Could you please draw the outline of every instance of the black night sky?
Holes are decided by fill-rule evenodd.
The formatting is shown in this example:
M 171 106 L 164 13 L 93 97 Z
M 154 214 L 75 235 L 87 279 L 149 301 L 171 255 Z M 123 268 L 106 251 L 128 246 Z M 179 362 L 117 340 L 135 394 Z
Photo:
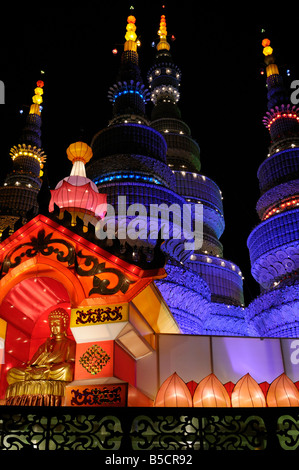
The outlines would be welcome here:
M 246 304 L 258 293 L 258 286 L 251 276 L 247 238 L 258 221 L 255 207 L 259 194 L 257 175 L 258 167 L 268 153 L 269 137 L 261 119 L 266 111 L 266 96 L 265 77 L 259 73 L 263 64 L 261 27 L 265 29 L 274 50 L 276 62 L 288 88 L 292 80 L 299 80 L 299 7 L 292 9 L 267 3 L 267 12 L 252 4 L 209 3 L 185 0 L 180 2 L 163 2 L 133 1 L 37 2 L 12 3 L 3 9 L 0 37 L 0 79 L 5 83 L 5 105 L 0 106 L 1 120 L 0 148 L 2 181 L 10 166 L 9 148 L 16 144 L 31 102 L 36 81 L 40 78 L 45 81 L 42 138 L 44 151 L 47 155 L 47 169 L 51 188 L 70 171 L 71 165 L 66 156 L 66 148 L 75 140 L 85 140 L 88 144 L 95 133 L 106 126 L 111 116 L 111 106 L 107 97 L 108 88 L 114 83 L 123 48 L 126 20 L 129 14 L 136 16 L 137 33 L 140 38 L 139 59 L 145 84 L 147 71 L 154 61 L 155 50 L 150 44 L 156 40 L 161 13 L 166 15 L 168 34 L 175 36 L 175 41 L 170 41 L 172 56 L 182 72 L 180 108 L 183 120 L 190 126 L 193 137 L 201 148 L 202 173 L 215 181 L 223 193 L 226 228 L 221 240 L 224 246 L 224 257 L 231 260 L 239 266 L 245 276 L 244 289 Z M 120 52 L 116 55 L 111 54 L 114 47 Z M 146 109 L 150 115 L 151 102 Z M 292 72 L 287 77 L 286 69 Z

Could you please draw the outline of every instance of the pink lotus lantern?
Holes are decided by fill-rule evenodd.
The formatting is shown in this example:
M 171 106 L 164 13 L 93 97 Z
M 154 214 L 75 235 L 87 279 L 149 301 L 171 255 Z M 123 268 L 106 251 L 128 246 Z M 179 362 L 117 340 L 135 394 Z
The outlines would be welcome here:
M 232 393 L 231 398 L 232 407 L 266 407 L 266 402 L 265 397 L 261 388 L 255 380 L 248 373 L 239 380 L 236 384 Z
M 67 210 L 72 213 L 72 224 L 75 225 L 76 217 L 78 216 L 83 219 L 85 224 L 92 223 L 95 225 L 97 221 L 104 217 L 107 209 L 107 195 L 99 193 L 97 187 L 91 180 L 86 177 L 85 165 L 92 157 L 92 150 L 85 142 L 77 142 L 70 145 L 67 150 L 68 158 L 72 161 L 73 165 L 70 176 L 65 178 L 59 182 L 54 190 L 51 190 L 51 198 L 49 206 L 49 211 L 54 212 L 54 203 L 61 209 Z
M 286 407 L 299 406 L 299 392 L 297 388 L 293 382 L 289 378 L 284 372 L 272 382 L 268 390 L 266 399 L 268 407 Z
M 212 372 L 210 375 L 209 375 L 199 382 L 194 393 L 193 400 L 193 407 L 230 407 L 230 400 L 229 395 L 223 384 L 219 380 Z
M 192 407 L 192 399 L 191 394 L 187 386 L 183 380 L 175 373 L 163 382 L 157 394 L 154 406 L 159 407 Z

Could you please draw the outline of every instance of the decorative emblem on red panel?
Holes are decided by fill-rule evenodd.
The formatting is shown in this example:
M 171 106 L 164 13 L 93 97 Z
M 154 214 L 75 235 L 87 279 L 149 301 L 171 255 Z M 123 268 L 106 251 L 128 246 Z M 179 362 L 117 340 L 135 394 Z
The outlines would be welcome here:
M 125 406 L 125 392 L 123 384 L 119 386 L 109 384 L 103 387 L 95 387 L 91 389 L 87 387 L 83 389 L 71 389 L 71 405 L 74 406 Z
M 110 359 L 110 356 L 98 345 L 93 345 L 87 349 L 83 355 L 79 358 L 79 362 L 90 374 L 94 375 L 100 372 L 106 366 Z
M 98 308 L 92 309 L 91 307 L 88 311 L 84 311 L 84 309 L 78 310 L 76 311 L 77 316 L 76 320 L 76 324 L 90 324 L 103 323 L 108 321 L 113 322 L 122 320 L 123 317 L 121 311 L 123 307 L 121 306 L 115 306 L 114 308 L 108 307 L 102 308 Z

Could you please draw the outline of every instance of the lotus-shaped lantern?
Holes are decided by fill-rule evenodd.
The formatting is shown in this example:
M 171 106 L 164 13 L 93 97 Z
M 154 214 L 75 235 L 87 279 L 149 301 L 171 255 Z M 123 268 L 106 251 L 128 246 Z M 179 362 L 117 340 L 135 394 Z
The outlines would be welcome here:
M 185 382 L 175 372 L 167 379 L 164 382 L 161 386 L 157 394 L 154 406 L 159 407 L 192 407 L 192 399 L 191 394 Z

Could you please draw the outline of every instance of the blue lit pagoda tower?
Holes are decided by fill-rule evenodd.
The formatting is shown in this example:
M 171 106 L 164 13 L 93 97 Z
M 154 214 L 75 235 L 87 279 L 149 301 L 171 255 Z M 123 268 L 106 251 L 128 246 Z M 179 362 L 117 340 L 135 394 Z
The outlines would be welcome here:
M 271 142 L 267 158 L 261 164 L 257 173 L 261 194 L 256 207 L 261 222 L 252 231 L 247 242 L 250 254 L 252 274 L 261 287 L 261 295 L 250 304 L 247 310 L 247 319 L 255 328 L 259 336 L 297 337 L 299 333 L 299 280 L 298 276 L 299 256 L 299 109 L 291 103 L 274 58 L 270 40 L 265 38 L 262 42 L 265 57 L 267 88 L 268 110 L 264 119 L 264 123 L 270 134 Z
M 12 159 L 13 165 L 12 169 L 4 181 L 4 185 L 0 187 L 0 233 L 9 227 L 9 231 L 12 232 L 17 221 L 20 221 L 23 225 L 30 218 L 37 214 L 39 207 L 37 197 L 42 184 L 42 168 L 46 157 L 42 148 L 41 135 L 41 107 L 44 83 L 40 79 L 37 84 L 30 108 L 18 145 L 11 147 L 10 154 Z
M 236 264 L 223 258 L 223 246 L 219 240 L 225 228 L 221 191 L 214 181 L 201 173 L 200 150 L 198 144 L 192 137 L 190 128 L 182 119 L 178 103 L 180 96 L 181 71 L 173 61 L 167 36 L 166 17 L 162 14 L 158 33 L 159 39 L 154 63 L 147 75 L 151 96 L 151 100 L 154 105 L 151 115 L 151 126 L 163 135 L 167 143 L 167 163 L 176 179 L 176 190 L 189 204 L 201 204 L 203 208 L 203 243 L 201 247 L 188 255 L 184 265 L 202 278 L 208 285 L 211 295 L 211 303 L 205 312 L 200 312 L 204 319 L 201 332 L 207 334 L 222 334 L 226 333 L 232 335 L 245 333 L 243 305 L 243 288 L 242 273 Z
M 141 203 L 146 207 L 148 215 L 150 206 L 164 204 L 169 207 L 174 204 L 181 208 L 186 202 L 185 198 L 176 192 L 176 180 L 171 168 L 166 163 L 167 144 L 159 129 L 151 127 L 145 113 L 145 105 L 150 95 L 143 83 L 139 66 L 138 45 L 136 32 L 135 17 L 129 16 L 119 71 L 115 84 L 109 90 L 108 96 L 112 104 L 112 118 L 107 127 L 97 133 L 92 139 L 93 161 L 86 166 L 87 176 L 97 185 L 99 192 L 107 194 L 107 203 L 115 207 L 117 220 L 116 237 L 120 239 L 121 251 L 132 249 L 136 260 L 142 253 L 150 260 L 152 250 L 157 243 L 157 239 L 146 238 L 141 240 L 121 237 L 120 233 L 123 228 L 118 206 L 119 196 L 126 196 L 126 208 L 135 203 Z M 172 223 L 170 219 L 170 237 L 164 241 L 162 248 L 168 260 L 166 265 L 167 277 L 159 282 L 159 288 L 167 303 L 171 300 L 169 307 L 183 332 L 198 333 L 202 330 L 202 324 L 210 299 L 210 291 L 205 281 L 197 274 L 184 265 L 191 252 L 184 249 L 184 239 L 172 239 Z M 131 219 L 128 215 L 126 222 Z M 147 218 L 145 225 L 149 223 Z

